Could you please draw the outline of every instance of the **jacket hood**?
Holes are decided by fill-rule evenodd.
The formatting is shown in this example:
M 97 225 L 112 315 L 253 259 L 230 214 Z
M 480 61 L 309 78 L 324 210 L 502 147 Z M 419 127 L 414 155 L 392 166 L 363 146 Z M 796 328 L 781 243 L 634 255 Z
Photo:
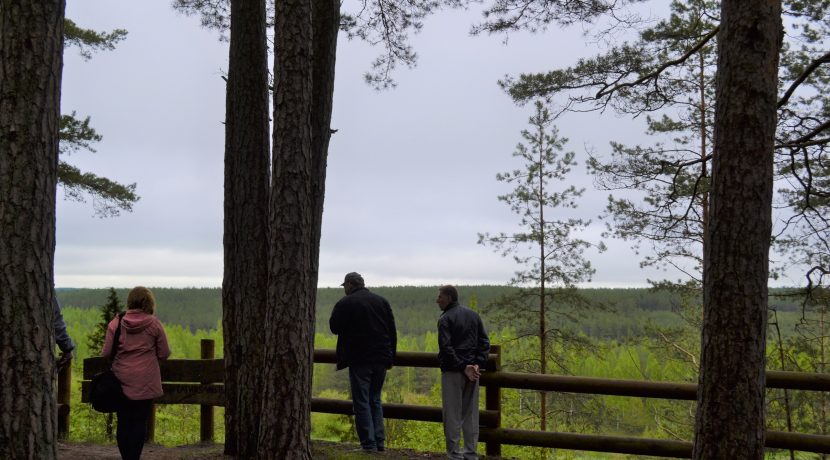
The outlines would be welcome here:
M 146 313 L 140 310 L 128 310 L 125 316 L 123 317 L 122 322 L 125 332 L 131 334 L 142 332 L 153 323 L 154 316 Z

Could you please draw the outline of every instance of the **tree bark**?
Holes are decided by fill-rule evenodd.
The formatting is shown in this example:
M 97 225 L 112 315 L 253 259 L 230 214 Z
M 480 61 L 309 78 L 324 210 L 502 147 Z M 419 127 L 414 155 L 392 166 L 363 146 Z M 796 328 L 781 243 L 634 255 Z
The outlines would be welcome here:
M 313 36 L 313 82 L 312 105 L 312 136 L 313 176 L 316 182 L 313 198 L 313 210 L 315 221 L 313 229 L 315 233 L 314 239 L 317 243 L 313 246 L 314 252 L 312 258 L 316 267 L 319 257 L 319 242 L 321 233 L 328 149 L 331 136 L 331 121 L 335 76 L 336 46 L 340 23 L 340 0 L 312 0 Z M 312 293 L 316 296 L 316 278 Z M 315 279 L 318 271 L 315 267 Z M 315 300 L 311 305 L 317 305 Z
M 16 2 L 2 0 L 0 4 L 0 328 L 3 332 L 0 336 L 0 458 L 29 459 L 54 459 L 57 455 L 57 406 L 53 383 L 55 373 L 52 299 L 54 282 L 55 219 L 58 152 L 58 127 L 62 68 L 63 30 L 65 2 L 61 0 L 44 0 Z
M 287 0 L 276 3 L 274 77 L 274 124 L 270 214 L 268 308 L 266 319 L 266 360 L 263 371 L 266 384 L 262 391 L 263 417 L 259 434 L 260 458 L 281 458 L 310 459 L 310 398 L 313 357 L 314 298 L 317 276 L 317 262 L 314 256 L 318 250 L 314 195 L 318 188 L 312 149 L 312 0 Z
M 719 48 L 710 217 L 704 261 L 704 322 L 702 334 L 701 359 L 693 457 L 697 459 L 762 459 L 764 454 L 765 422 L 764 412 L 765 368 L 765 341 L 766 337 L 773 167 L 773 149 L 776 118 L 777 70 L 782 37 L 781 0 L 760 0 L 756 2 L 723 0 L 718 44 Z
M 224 230 L 223 324 L 226 404 L 225 413 L 225 453 L 251 459 L 256 454 L 262 405 L 258 389 L 263 387 L 261 372 L 265 361 L 263 343 L 267 305 L 268 265 L 268 224 L 270 135 L 266 22 L 265 0 L 231 1 L 231 23 L 226 103 Z

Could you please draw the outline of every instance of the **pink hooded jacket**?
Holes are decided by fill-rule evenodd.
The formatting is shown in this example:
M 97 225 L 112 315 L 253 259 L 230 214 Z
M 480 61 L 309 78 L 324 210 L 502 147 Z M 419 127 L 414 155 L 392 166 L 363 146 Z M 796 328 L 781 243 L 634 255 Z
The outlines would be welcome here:
M 122 384 L 123 392 L 128 399 L 135 400 L 143 400 L 156 398 L 163 395 L 160 372 L 159 361 L 169 358 L 170 351 L 164 329 L 161 323 L 155 316 L 148 314 L 141 310 L 133 309 L 127 311 L 121 323 L 122 328 L 116 356 L 112 366 L 113 371 Z M 109 323 L 102 352 L 102 356 L 108 357 L 111 353 L 113 340 L 118 321 L 117 316 Z

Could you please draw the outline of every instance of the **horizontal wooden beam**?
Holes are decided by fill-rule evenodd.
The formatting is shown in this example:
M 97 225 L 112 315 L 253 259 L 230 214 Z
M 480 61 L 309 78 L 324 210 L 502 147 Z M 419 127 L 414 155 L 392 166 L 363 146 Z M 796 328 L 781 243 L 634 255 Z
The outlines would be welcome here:
M 505 388 L 514 388 L 547 391 L 554 391 L 690 400 L 695 400 L 697 383 L 647 381 L 567 376 L 502 372 L 494 373 L 485 372 L 482 377 L 482 384 L 500 385 Z M 163 381 L 174 382 L 192 382 L 223 383 L 224 364 L 222 359 L 201 360 L 171 359 L 160 362 Z M 767 388 L 810 390 L 830 392 L 830 374 L 775 371 L 769 370 L 767 374 Z M 418 352 L 398 352 L 393 365 L 401 367 L 413 367 L 438 368 L 437 353 Z M 102 357 L 86 358 L 83 363 L 83 378 L 88 381 L 97 373 L 107 368 L 106 359 Z M 316 349 L 314 353 L 314 363 L 336 363 L 335 349 Z M 491 354 L 489 358 L 490 365 L 494 366 L 496 355 Z
M 539 374 L 500 372 L 491 373 L 483 372 L 481 379 L 481 385 L 506 388 L 577 393 L 643 397 L 667 399 L 696 400 L 697 383 L 669 382 L 645 381 L 600 378 Z
M 830 374 L 781 371 L 766 370 L 766 388 L 789 389 L 820 391 L 830 391 Z
M 191 404 L 215 406 L 225 406 L 224 385 L 209 384 L 205 385 L 199 384 L 177 383 L 162 383 L 164 395 L 154 400 L 154 404 Z M 90 402 L 90 381 L 82 381 L 82 402 L 86 403 Z
M 685 441 L 664 440 L 640 438 L 552 432 L 546 432 L 498 428 L 481 428 L 479 440 L 483 442 L 495 442 L 503 444 L 602 452 L 608 452 L 678 458 L 691 458 L 692 448 L 692 443 Z
M 397 351 L 393 366 L 404 367 L 439 368 L 438 353 L 424 352 Z M 336 350 L 330 349 L 314 349 L 314 364 L 327 363 L 332 364 L 336 363 Z M 490 354 L 488 357 L 487 369 L 495 369 L 497 354 Z
M 480 437 L 481 442 L 495 442 L 503 444 L 602 452 L 610 452 L 628 454 L 680 458 L 691 458 L 692 450 L 692 443 L 688 441 L 664 440 L 630 437 L 536 431 L 482 427 Z M 765 448 L 770 449 L 795 450 L 804 452 L 823 453 L 830 453 L 830 436 L 813 435 L 767 430 Z
M 442 411 L 441 407 L 412 405 L 391 403 L 382 403 L 384 418 L 434 422 L 442 422 Z M 311 407 L 312 412 L 317 412 L 338 414 L 345 415 L 353 415 L 353 410 L 352 401 L 327 398 L 312 398 Z M 484 426 L 495 426 L 498 420 L 498 412 L 493 410 L 480 410 L 479 416 L 480 424 Z
M 766 433 L 766 438 L 765 447 L 769 448 L 801 451 L 819 453 L 830 453 L 830 436 L 822 435 L 816 435 L 768 430 Z
M 224 379 L 224 364 L 223 359 L 199 360 L 177 359 L 160 360 L 160 366 L 162 381 L 169 382 L 190 382 L 223 383 Z M 83 363 L 83 376 L 84 380 L 89 380 L 96 374 L 106 369 L 108 365 L 106 358 L 102 357 L 86 358 Z

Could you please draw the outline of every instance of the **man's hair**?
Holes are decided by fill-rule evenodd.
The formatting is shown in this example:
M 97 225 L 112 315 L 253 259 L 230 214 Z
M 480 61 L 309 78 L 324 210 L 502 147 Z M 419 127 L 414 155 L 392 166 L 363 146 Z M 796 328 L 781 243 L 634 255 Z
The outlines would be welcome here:
M 153 314 L 155 309 L 156 303 L 153 293 L 147 287 L 139 286 L 134 288 L 129 292 L 127 302 L 127 309 L 138 309 L 143 311 L 148 314 Z
M 451 301 L 456 302 L 458 301 L 458 294 L 457 290 L 454 286 L 450 285 L 446 285 L 439 287 L 439 292 L 444 295 L 450 297 Z

